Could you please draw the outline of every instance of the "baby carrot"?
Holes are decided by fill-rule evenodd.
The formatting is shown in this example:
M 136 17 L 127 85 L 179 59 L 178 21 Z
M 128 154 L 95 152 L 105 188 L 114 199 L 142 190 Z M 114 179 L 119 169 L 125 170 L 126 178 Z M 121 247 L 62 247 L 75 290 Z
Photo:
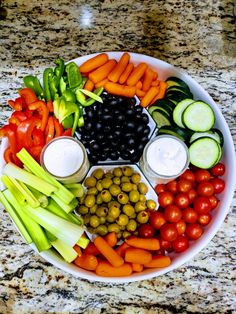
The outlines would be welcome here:
M 132 268 L 130 264 L 126 263 L 118 267 L 113 267 L 109 262 L 105 261 L 99 261 L 98 265 L 95 271 L 97 275 L 105 277 L 120 277 L 127 276 L 131 275 L 132 271 Z
M 109 73 L 108 78 L 111 81 L 115 83 L 118 82 L 119 78 L 126 68 L 128 64 L 130 59 L 130 55 L 129 54 L 125 52 L 121 57 L 117 64 L 111 72 Z
M 132 71 L 134 67 L 135 66 L 131 63 L 129 63 L 124 71 L 121 76 L 120 75 L 119 82 L 120 84 L 124 84 Z
M 74 261 L 75 264 L 80 267 L 87 270 L 94 270 L 96 269 L 98 265 L 98 261 L 96 257 L 96 256 L 88 254 L 83 254 L 82 256 L 78 256 Z
M 142 89 L 143 84 L 141 84 L 143 83 L 139 80 L 135 86 L 136 86 L 136 89 Z
M 108 55 L 104 53 L 100 54 L 99 54 L 94 57 L 91 58 L 83 63 L 79 68 L 81 73 L 91 72 L 92 71 L 106 63 L 108 60 Z
M 151 268 L 160 268 L 169 266 L 171 264 L 171 260 L 169 256 L 165 256 L 157 255 L 155 256 L 153 256 L 151 261 L 148 263 L 144 264 L 144 267 Z
M 109 244 L 101 237 L 99 236 L 94 239 L 94 243 L 97 248 L 100 252 L 112 265 L 112 266 L 117 267 L 121 266 L 124 262 L 123 258 L 119 256 L 115 250 L 109 246 Z
M 129 86 L 123 85 L 116 83 L 111 82 L 107 82 L 104 87 L 107 92 L 112 94 L 127 97 L 134 97 L 136 89 L 135 86 Z
M 131 266 L 132 266 L 132 270 L 136 272 L 142 272 L 143 270 L 143 265 L 141 264 L 136 263 L 132 263 Z
M 154 73 L 151 69 L 147 68 L 144 74 L 143 83 L 142 90 L 144 91 L 148 91 L 151 86 L 151 84 L 153 80 Z
M 109 246 L 114 247 L 116 245 L 117 241 L 117 236 L 115 232 L 112 232 L 108 233 L 105 237 L 105 239 L 109 245 Z
M 159 91 L 157 97 L 156 95 L 157 99 L 155 100 L 160 99 L 164 98 L 167 87 L 167 85 L 165 81 L 160 81 L 159 84 Z
M 153 81 L 157 80 L 158 74 L 158 73 L 153 71 Z
M 150 105 L 151 101 L 156 97 L 159 92 L 159 88 L 157 87 L 151 87 L 147 92 L 141 101 L 140 105 L 143 107 L 148 107 L 146 106 Z
M 103 80 L 95 84 L 95 86 L 96 88 L 103 87 L 108 81 L 107 77 L 106 79 Z
M 79 257 L 82 256 L 82 252 L 81 248 L 77 245 L 76 244 L 73 248 L 77 253 Z
M 94 83 L 90 80 L 88 79 L 85 84 L 84 86 L 84 90 L 85 89 L 92 92 L 94 88 Z
M 127 80 L 127 85 L 131 86 L 135 86 L 137 82 L 141 79 L 145 72 L 147 68 L 147 64 L 142 62 L 142 63 L 139 64 L 135 67 L 130 75 Z
M 116 64 L 116 60 L 113 59 L 108 61 L 107 62 L 95 70 L 89 73 L 89 79 L 95 84 L 105 79 L 112 70 Z
M 144 238 L 132 237 L 125 240 L 125 242 L 129 245 L 133 247 L 149 250 L 159 250 L 160 248 L 160 244 L 158 239 L 154 238 Z
M 126 249 L 130 247 L 126 242 L 123 242 L 118 248 L 117 247 L 115 251 L 122 257 L 126 256 L 125 255 Z
M 158 86 L 160 82 L 160 81 L 156 79 L 157 80 L 152 81 L 151 86 Z
M 143 264 L 147 264 L 151 262 L 152 258 L 152 254 L 149 252 L 143 249 L 130 247 L 131 248 L 127 248 L 125 255 L 125 260 L 126 262 Z
M 140 89 L 137 89 L 136 87 L 136 95 L 139 97 L 144 97 L 146 93 L 144 91 Z
M 95 243 L 89 242 L 88 246 L 85 248 L 84 253 L 87 254 L 96 255 L 100 254 L 100 252 L 96 247 L 94 244 Z

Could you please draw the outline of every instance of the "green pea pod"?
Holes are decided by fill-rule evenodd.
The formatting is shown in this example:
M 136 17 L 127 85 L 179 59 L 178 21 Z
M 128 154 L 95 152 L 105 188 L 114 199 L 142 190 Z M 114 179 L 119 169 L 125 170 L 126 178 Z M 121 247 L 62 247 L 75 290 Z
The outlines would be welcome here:
M 65 70 L 67 74 L 68 79 L 69 87 L 73 89 L 74 88 L 78 87 L 81 84 L 82 80 L 82 76 L 77 65 L 73 62 L 71 62 L 67 64 Z
M 101 97 L 94 92 L 91 92 L 85 89 L 80 89 L 80 93 L 81 92 L 86 95 L 92 99 L 93 99 L 101 103 L 103 103 L 103 101 Z
M 64 60 L 60 58 L 59 58 L 55 60 L 55 63 L 57 66 L 54 71 L 55 75 L 60 79 L 62 76 L 64 72 L 65 67 Z
M 49 78 L 52 77 L 53 73 L 53 72 L 52 68 L 47 68 L 44 70 L 43 77 L 43 82 L 44 92 L 45 100 L 47 101 L 52 100 L 49 84 Z
M 42 87 L 37 77 L 36 76 L 28 75 L 23 78 L 23 79 L 25 86 L 32 89 L 38 97 L 43 98 L 44 98 L 44 92 Z
M 62 122 L 62 125 L 64 129 L 68 129 L 73 127 L 74 118 L 72 113 L 71 115 L 67 116 Z
M 92 105 L 96 100 L 91 98 L 89 99 L 83 104 L 81 104 L 85 107 Z M 94 91 L 94 94 L 98 95 L 99 97 L 103 91 L 103 87 L 100 87 L 98 88 Z
M 86 103 L 86 99 L 85 95 L 81 92 L 79 88 L 75 90 L 76 100 L 82 105 L 84 105 Z

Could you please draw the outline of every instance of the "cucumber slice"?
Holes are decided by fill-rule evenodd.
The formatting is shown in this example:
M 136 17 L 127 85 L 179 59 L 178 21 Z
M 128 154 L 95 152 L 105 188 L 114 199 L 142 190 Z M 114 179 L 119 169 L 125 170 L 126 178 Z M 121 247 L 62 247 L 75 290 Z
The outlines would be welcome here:
M 184 111 L 190 104 L 194 102 L 194 100 L 192 99 L 187 98 L 179 102 L 176 106 L 173 111 L 173 119 L 174 121 L 179 127 L 184 128 L 185 128 L 184 124 L 182 122 L 182 116 Z
M 154 111 L 152 115 L 153 120 L 156 122 L 158 128 L 159 128 L 165 125 L 171 125 L 170 118 L 166 113 L 162 112 L 157 109 L 157 110 Z
M 175 106 L 175 104 L 171 101 L 165 98 L 164 99 L 160 99 L 155 102 L 155 105 L 160 106 L 168 106 L 171 110 L 172 108 L 172 111 Z
M 219 129 L 215 128 L 212 128 L 211 131 L 215 133 L 213 134 L 218 134 L 220 141 L 220 145 L 223 146 L 224 142 L 224 138 L 222 133 Z
M 188 130 L 179 128 L 180 127 L 167 126 L 163 126 L 158 130 L 158 134 L 167 134 L 172 135 L 179 138 L 184 141 L 188 141 L 190 137 L 192 134 L 192 132 Z
M 186 95 L 190 95 L 191 94 L 190 90 L 187 89 L 181 86 L 172 86 L 167 89 L 167 93 L 173 92 L 174 90 L 174 92 L 179 91 L 185 93 Z
M 193 98 L 193 95 L 187 94 L 180 91 L 171 91 L 168 93 L 167 91 L 166 96 L 167 99 L 172 101 L 173 100 L 177 102 L 177 103 L 184 99 L 189 98 Z
M 154 106 L 154 108 L 148 112 L 152 115 L 154 111 L 158 110 L 165 113 L 170 117 L 172 114 L 172 110 L 170 110 L 170 109 L 163 106 L 164 107 L 160 106 Z M 150 108 L 151 109 L 153 106 Z
M 181 86 L 187 89 L 188 90 L 190 90 L 187 84 L 182 80 L 176 77 L 169 77 L 166 81 L 167 85 L 167 89 L 168 88 L 172 86 Z
M 208 169 L 212 167 L 220 160 L 222 153 L 221 147 L 217 141 L 211 138 L 207 137 L 203 137 L 196 140 L 191 144 L 189 148 L 190 162 L 191 163 L 196 166 L 203 169 Z
M 198 132 L 202 132 L 209 131 L 213 126 L 215 122 L 215 118 L 214 113 L 212 109 L 207 103 L 200 101 L 195 101 L 186 108 L 183 113 L 182 117 L 182 121 L 185 126 L 191 130 Z
M 208 137 L 212 138 L 218 142 L 220 144 L 221 144 L 221 140 L 219 135 L 218 134 L 213 132 L 214 131 L 209 131 L 207 132 L 195 132 L 191 137 L 189 141 L 191 143 L 200 138 L 204 137 Z

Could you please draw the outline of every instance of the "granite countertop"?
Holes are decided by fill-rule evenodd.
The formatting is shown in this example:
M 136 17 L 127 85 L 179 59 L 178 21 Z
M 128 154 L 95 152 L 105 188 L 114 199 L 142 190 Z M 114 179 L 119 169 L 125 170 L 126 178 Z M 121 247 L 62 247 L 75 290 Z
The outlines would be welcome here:
M 59 54 L 67 61 L 81 55 L 100 51 L 123 50 L 150 55 L 168 62 L 186 71 L 208 91 L 220 108 L 236 141 L 235 107 L 234 107 L 236 84 L 235 70 L 236 60 L 236 39 L 234 31 L 235 23 L 233 0 L 201 0 L 197 1 L 181 0 L 162 0 L 158 1 L 144 0 L 109 0 L 72 0 L 30 0 L 2 0 L 1 4 L 0 19 L 0 94 L 1 126 L 10 114 L 10 109 L 7 105 L 7 100 L 16 97 L 24 75 L 34 73 L 41 73 L 45 67 L 50 66 Z M 236 237 L 236 199 L 234 199 L 230 212 L 216 235 L 207 247 L 182 267 L 165 275 L 149 280 L 120 285 L 98 283 L 76 278 L 54 267 L 40 257 L 26 245 L 15 229 L 5 211 L 1 210 L 0 233 L 0 313 L 165 313 L 236 313 L 235 267 L 236 257 L 235 243 Z

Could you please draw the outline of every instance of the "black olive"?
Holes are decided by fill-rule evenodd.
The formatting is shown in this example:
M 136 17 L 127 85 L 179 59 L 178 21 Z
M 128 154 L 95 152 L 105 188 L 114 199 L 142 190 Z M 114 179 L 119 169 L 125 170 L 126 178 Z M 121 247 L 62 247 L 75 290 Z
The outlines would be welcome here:
M 125 133 L 124 136 L 124 138 L 126 141 L 133 137 L 133 133 L 129 132 L 130 133 Z
M 99 155 L 99 160 L 102 161 L 104 161 L 108 158 L 107 153 L 103 152 Z
M 140 157 L 139 154 L 138 154 L 135 152 L 134 152 L 131 154 L 130 161 L 135 163 L 139 161 Z
M 98 162 L 99 158 L 98 156 L 93 154 L 94 155 L 90 155 L 89 158 L 90 162 L 94 164 Z
M 110 159 L 113 160 L 117 160 L 119 157 L 119 153 L 116 151 L 112 151 L 109 155 Z
M 150 127 L 148 125 L 144 128 L 143 133 L 143 135 L 149 135 L 150 133 Z
M 142 113 L 143 112 L 143 108 L 140 106 L 138 105 L 133 108 L 135 108 L 135 112 L 138 113 Z
M 127 150 L 127 148 L 126 144 L 122 143 L 121 145 L 120 143 L 119 150 L 121 152 L 123 152 Z
M 119 129 L 115 129 L 114 134 L 115 137 L 120 137 L 122 132 L 121 131 L 120 127 Z
M 139 134 L 143 134 L 144 128 L 145 127 L 141 124 L 137 126 L 136 132 Z
M 136 113 L 135 117 L 137 121 L 138 120 L 142 120 L 142 113 Z
M 145 143 L 148 141 L 148 135 L 146 135 L 142 136 L 139 140 L 140 142 Z
M 143 143 L 141 143 L 137 145 L 135 149 L 137 152 L 142 152 L 145 146 L 145 144 Z
M 102 133 L 97 133 L 96 136 L 97 139 L 100 143 L 104 138 L 104 134 Z
M 98 151 L 100 148 L 99 144 L 95 142 L 91 142 L 93 143 L 90 143 L 89 149 L 91 150 L 89 151 Z
M 102 125 L 101 121 L 97 121 L 95 124 L 95 128 L 98 132 L 99 131 L 102 129 Z
M 85 130 L 90 131 L 92 129 L 93 125 L 91 122 L 87 122 L 84 126 L 84 128 Z
M 113 118 L 111 114 L 105 113 L 107 114 L 105 114 L 101 117 L 104 122 L 108 123 L 112 122 Z
M 103 129 L 104 133 L 106 133 L 106 134 L 111 132 L 111 128 L 112 129 L 110 125 L 105 125 Z
M 135 126 L 135 122 L 131 121 L 128 121 L 126 124 L 126 128 L 130 130 L 131 130 L 135 129 L 136 125 Z
M 132 109 L 128 108 L 126 112 L 126 114 L 129 118 L 130 120 L 130 116 L 131 118 L 134 114 L 134 111 Z
M 108 143 L 114 139 L 114 134 L 109 134 L 107 137 L 107 139 Z
M 128 147 L 130 148 L 134 148 L 136 143 L 135 142 L 134 138 L 130 137 L 127 142 Z
M 116 118 L 118 122 L 123 123 L 121 122 L 125 121 L 125 116 L 123 114 L 119 114 L 119 116 L 118 114 Z
M 81 136 L 81 140 L 90 141 L 91 139 L 91 137 L 89 133 L 83 133 Z
M 101 118 L 102 117 L 104 113 L 103 114 L 103 109 L 102 108 L 98 108 L 97 111 L 97 115 Z
M 147 114 L 143 113 L 142 116 L 142 120 L 144 124 L 148 124 L 149 122 L 149 118 Z
M 122 159 L 126 160 L 130 160 L 131 156 L 131 153 L 128 151 L 124 151 L 126 152 L 121 152 L 121 153 L 120 155 Z

